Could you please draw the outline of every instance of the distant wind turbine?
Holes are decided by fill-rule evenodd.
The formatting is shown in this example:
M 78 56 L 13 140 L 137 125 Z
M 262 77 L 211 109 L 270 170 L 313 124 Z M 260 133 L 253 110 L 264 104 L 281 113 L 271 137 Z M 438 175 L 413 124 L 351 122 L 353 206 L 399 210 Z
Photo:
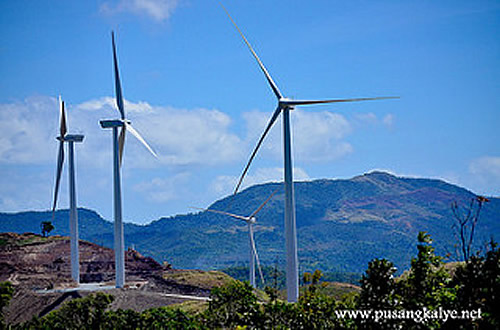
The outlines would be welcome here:
M 52 219 L 55 220 L 55 211 L 57 204 L 60 181 L 62 173 L 64 161 L 64 142 L 68 142 L 69 160 L 69 182 L 70 216 L 70 239 L 71 261 L 71 275 L 74 281 L 78 284 L 80 283 L 78 237 L 78 218 L 76 202 L 75 165 L 74 167 L 74 142 L 83 142 L 84 136 L 82 135 L 73 135 L 67 134 L 67 121 L 66 119 L 64 103 L 59 95 L 60 130 L 60 134 L 57 138 L 59 141 L 59 150 L 58 154 L 56 178 L 52 211 Z
M 255 210 L 255 211 L 248 216 L 243 216 L 223 211 L 210 209 L 194 208 L 201 210 L 226 215 L 236 219 L 245 221 L 248 226 L 249 250 L 249 279 L 250 283 L 254 288 L 256 287 L 255 266 L 255 261 L 257 261 L 258 270 L 263 284 L 265 283 L 259 259 L 255 243 L 254 237 L 253 226 L 256 222 L 256 216 L 273 196 L 276 193 L 277 189 Z
M 130 131 L 146 148 L 153 156 L 158 157 L 153 150 L 142 137 L 131 125 L 130 121 L 126 119 L 124 107 L 124 102 L 119 74 L 118 63 L 115 43 L 114 32 L 112 32 L 112 44 L 115 82 L 115 90 L 117 107 L 120 114 L 120 119 L 112 120 L 101 120 L 100 124 L 102 128 L 113 128 L 113 166 L 114 188 L 114 240 L 116 281 L 115 284 L 117 288 L 123 288 L 125 281 L 125 251 L 123 227 L 122 214 L 121 187 L 120 169 L 122 162 L 126 130 Z M 121 128 L 119 135 L 118 134 L 118 128 Z
M 286 275 L 287 297 L 289 302 L 297 302 L 299 293 L 298 261 L 297 252 L 295 208 L 292 167 L 291 148 L 290 117 L 290 111 L 296 107 L 294 106 L 360 101 L 391 99 L 399 97 L 378 97 L 362 98 L 340 99 L 316 100 L 295 100 L 284 97 L 252 47 L 223 4 L 219 2 L 222 7 L 252 54 L 259 66 L 278 101 L 277 107 L 251 155 L 235 188 L 234 194 L 237 193 L 248 170 L 254 158 L 264 139 L 280 114 L 283 113 L 283 133 L 284 155 L 284 172 L 285 194 L 285 227 L 286 249 L 287 260 Z

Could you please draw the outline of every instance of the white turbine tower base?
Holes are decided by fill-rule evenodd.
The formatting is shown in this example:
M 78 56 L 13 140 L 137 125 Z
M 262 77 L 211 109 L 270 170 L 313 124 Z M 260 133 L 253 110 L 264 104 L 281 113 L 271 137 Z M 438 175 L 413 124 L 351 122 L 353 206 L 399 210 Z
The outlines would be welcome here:
M 56 180 L 52 211 L 52 216 L 55 220 L 55 211 L 57 204 L 60 180 L 61 178 L 64 162 L 64 142 L 68 143 L 69 162 L 68 166 L 69 166 L 68 176 L 69 180 L 69 202 L 70 206 L 69 215 L 71 266 L 71 276 L 78 286 L 80 282 L 79 262 L 78 225 L 77 203 L 76 192 L 75 166 L 74 143 L 83 141 L 84 137 L 83 135 L 73 135 L 67 134 L 67 127 L 64 103 L 59 96 L 60 114 L 60 135 L 56 138 L 59 142 L 59 149 L 57 165 Z
M 248 170 L 250 165 L 262 143 L 264 139 L 281 113 L 283 113 L 283 131 L 284 165 L 285 203 L 285 232 L 287 263 L 286 270 L 287 298 L 288 302 L 294 302 L 298 301 L 299 289 L 298 262 L 294 193 L 293 184 L 290 123 L 289 113 L 295 106 L 362 101 L 388 99 L 397 97 L 385 97 L 338 99 L 316 100 L 294 100 L 284 97 L 276 84 L 253 48 L 235 22 L 225 7 L 220 3 L 229 18 L 257 62 L 267 81 L 278 101 L 278 105 L 252 153 L 247 163 L 235 189 L 234 194 L 237 193 Z
M 101 120 L 100 124 L 103 129 L 111 128 L 113 132 L 113 179 L 114 221 L 114 239 L 115 261 L 115 284 L 117 288 L 123 288 L 125 284 L 125 251 L 124 232 L 122 214 L 121 179 L 120 171 L 123 158 L 123 152 L 124 148 L 126 131 L 130 131 L 146 148 L 153 156 L 158 157 L 153 150 L 142 137 L 131 125 L 130 121 L 126 119 L 124 106 L 124 102 L 119 73 L 118 62 L 114 34 L 112 31 L 112 44 L 114 71 L 116 100 L 117 108 L 120 114 L 120 119 L 112 120 Z
M 121 183 L 119 147 L 118 128 L 123 127 L 124 123 L 120 120 L 102 120 L 100 123 L 102 128 L 112 128 L 113 134 L 112 133 L 113 155 L 113 197 L 114 236 L 115 266 L 115 284 L 117 288 L 123 288 L 125 283 L 125 249 L 123 225 L 122 212 Z
M 83 135 L 66 135 L 65 139 L 68 143 L 69 165 L 69 185 L 70 207 L 70 212 L 69 216 L 70 220 L 70 240 L 71 262 L 71 271 L 72 279 L 79 285 L 80 281 L 79 260 L 79 244 L 78 221 L 76 189 L 75 177 L 74 142 L 82 142 L 84 137 Z

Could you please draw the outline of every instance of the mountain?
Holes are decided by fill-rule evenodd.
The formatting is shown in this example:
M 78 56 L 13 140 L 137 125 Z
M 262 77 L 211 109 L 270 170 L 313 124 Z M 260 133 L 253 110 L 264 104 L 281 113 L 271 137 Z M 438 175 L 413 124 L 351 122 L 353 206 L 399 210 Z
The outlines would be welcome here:
M 295 183 L 299 258 L 301 271 L 320 269 L 324 271 L 363 272 L 372 258 L 384 258 L 392 260 L 401 272 L 409 266 L 411 258 L 416 255 L 416 238 L 419 231 L 428 231 L 433 238 L 437 253 L 444 255 L 449 252 L 455 255 L 457 240 L 454 236 L 452 228 L 454 220 L 450 205 L 455 201 L 462 206 L 467 206 L 475 195 L 466 189 L 435 179 L 411 178 L 398 177 L 384 172 L 373 172 L 345 180 L 319 180 Z M 199 212 L 159 219 L 147 225 L 125 224 L 126 247 L 132 245 L 144 255 L 152 257 L 160 262 L 167 261 L 177 268 L 216 269 L 246 264 L 248 258 L 246 225 L 225 216 L 208 212 Z M 210 208 L 246 215 L 252 213 L 274 190 L 279 189 L 258 215 L 255 234 L 258 251 L 262 262 L 268 265 L 284 265 L 284 191 L 280 183 L 268 183 L 250 187 L 234 196 L 229 196 L 214 203 Z M 82 239 L 109 247 L 113 247 L 113 225 L 91 210 L 79 209 L 79 232 Z M 491 198 L 483 206 L 475 237 L 476 249 L 492 238 L 500 239 L 500 198 Z M 41 221 L 51 220 L 51 212 L 23 212 L 14 214 L 0 213 L 0 232 L 39 232 Z M 68 210 L 56 212 L 54 234 L 68 235 Z

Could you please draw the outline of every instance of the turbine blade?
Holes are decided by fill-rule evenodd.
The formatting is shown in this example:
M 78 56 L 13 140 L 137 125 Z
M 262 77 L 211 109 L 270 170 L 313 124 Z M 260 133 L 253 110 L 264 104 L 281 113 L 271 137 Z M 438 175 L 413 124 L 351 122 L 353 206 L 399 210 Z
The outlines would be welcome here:
M 56 179 L 54 192 L 54 196 L 52 210 L 52 216 L 54 220 L 55 215 L 55 211 L 57 203 L 61 177 L 62 172 L 63 168 L 64 158 L 64 142 L 61 140 L 59 144 L 59 149 L 57 163 Z
M 233 194 L 234 195 L 236 195 L 248 170 L 250 165 L 254 158 L 264 139 L 273 125 L 276 120 L 278 116 L 281 112 L 281 109 L 278 105 L 278 107 L 273 114 L 267 126 L 259 140 L 251 155 L 249 160 L 245 167 L 243 172 L 240 178 Z
M 251 52 L 258 63 L 268 82 L 274 93 L 278 99 L 282 99 L 282 95 L 278 87 L 273 80 L 263 64 L 257 55 L 253 48 L 235 22 L 231 16 L 228 11 L 220 1 L 219 2 L 220 4 L 235 27 L 241 36 Z
M 379 100 L 390 99 L 397 99 L 400 97 L 395 97 L 391 96 L 389 97 L 383 97 L 361 98 L 342 99 L 320 100 L 292 100 L 281 102 L 281 103 L 292 106 L 303 105 L 323 104 L 328 103 L 354 102 L 363 101 Z
M 252 245 L 252 249 L 256 260 L 260 276 L 263 284 L 265 284 L 265 282 L 263 274 L 261 267 L 260 262 L 257 251 L 254 238 L 253 225 L 248 226 L 251 233 L 250 232 L 250 237 Z
M 130 124 L 126 123 L 125 122 L 125 127 L 140 141 L 155 158 L 158 158 L 158 156 L 154 151 L 142 137 Z
M 67 133 L 67 124 L 65 112 L 65 108 L 64 101 L 62 101 L 61 96 L 59 96 L 60 114 L 60 137 L 63 138 Z
M 115 87 L 116 101 L 118 109 L 120 113 L 122 121 L 125 118 L 124 104 L 123 100 L 122 91 L 120 80 L 118 65 L 117 55 L 114 35 L 114 31 L 112 31 L 112 41 L 113 55 L 114 67 Z
M 278 187 L 278 188 L 274 190 L 270 196 L 248 217 L 250 218 L 255 217 L 258 212 L 260 212 L 260 211 L 268 202 L 278 190 L 281 187 Z
M 226 215 L 240 220 L 246 221 L 250 220 L 246 217 L 238 215 L 223 211 L 216 210 L 210 209 L 206 209 L 195 207 L 190 207 L 192 208 L 204 211 Z
M 119 139 L 118 144 L 119 142 L 119 161 L 120 167 L 121 167 L 123 156 L 124 146 L 125 142 L 126 130 L 126 125 L 124 125 L 121 130 L 120 132 Z

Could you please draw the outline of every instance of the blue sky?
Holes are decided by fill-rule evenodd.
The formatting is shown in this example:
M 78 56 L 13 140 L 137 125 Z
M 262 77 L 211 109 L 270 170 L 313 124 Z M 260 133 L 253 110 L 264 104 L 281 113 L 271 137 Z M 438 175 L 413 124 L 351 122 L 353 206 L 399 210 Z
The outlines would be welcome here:
M 119 117 L 115 109 L 110 31 L 115 29 L 126 111 L 135 126 L 161 156 L 155 160 L 132 136 L 128 135 L 123 168 L 124 219 L 131 222 L 146 223 L 163 216 L 191 212 L 190 205 L 205 207 L 230 193 L 277 102 L 254 60 L 216 0 L 169 0 L 23 1 L 0 1 L 0 211 L 46 210 L 50 207 L 54 183 L 58 119 L 57 96 L 61 94 L 67 105 L 70 131 L 87 135 L 83 144 L 77 146 L 78 205 L 94 209 L 108 219 L 112 216 L 111 132 L 98 127 L 98 120 Z M 439 178 L 485 195 L 500 196 L 500 81 L 500 2 L 494 1 L 368 1 L 226 0 L 225 5 L 248 38 L 284 94 L 294 98 L 339 98 L 399 95 L 397 100 L 318 106 L 295 110 L 292 114 L 295 179 L 348 178 L 379 168 L 399 175 Z M 245 180 L 246 185 L 282 179 L 281 122 L 276 123 Z M 67 208 L 67 173 L 65 169 L 59 206 Z

